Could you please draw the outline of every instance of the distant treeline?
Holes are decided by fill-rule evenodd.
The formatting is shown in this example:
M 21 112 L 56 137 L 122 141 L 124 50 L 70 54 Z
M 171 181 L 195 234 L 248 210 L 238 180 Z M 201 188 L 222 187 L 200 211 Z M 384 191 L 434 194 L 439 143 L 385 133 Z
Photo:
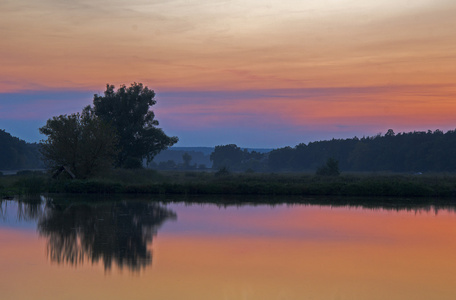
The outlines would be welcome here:
M 4 130 L 0 130 L 0 170 L 25 169 L 32 169 L 43 168 L 43 164 L 40 158 L 40 155 L 38 150 L 39 144 L 35 143 L 31 144 L 12 136 Z
M 221 166 L 227 164 L 223 162 L 224 158 L 214 160 L 218 164 L 213 166 L 213 159 L 211 161 L 211 156 L 215 149 L 214 147 L 172 147 L 162 151 L 154 157 L 153 161 L 147 165 L 149 168 L 161 170 L 196 170 L 194 169 L 204 170 L 212 168 L 218 170 Z M 234 150 L 237 151 L 239 150 L 243 153 L 250 157 L 255 153 L 259 153 L 263 154 L 271 151 L 273 149 L 256 149 L 252 148 L 244 149 L 239 148 Z M 234 165 L 229 162 L 230 168 L 238 170 L 240 169 L 238 165 Z M 227 156 L 223 152 L 221 156 Z M 246 160 L 245 156 L 240 160 Z M 233 145 L 235 148 L 239 147 Z
M 215 148 L 172 148 L 163 151 L 157 155 L 149 166 L 155 169 L 174 170 L 186 170 L 197 169 L 204 170 L 211 167 L 215 170 L 224 169 L 228 171 L 252 172 L 298 172 L 307 171 L 314 172 L 331 158 L 337 160 L 340 171 L 367 172 L 456 172 L 456 130 L 451 130 L 445 133 L 440 130 L 432 131 L 418 131 L 396 134 L 391 129 L 384 135 L 378 135 L 370 137 L 343 139 L 336 139 L 299 144 L 294 147 L 279 148 L 271 151 L 263 149 L 244 149 L 233 144 L 216 146 Z M 31 144 L 12 136 L 4 130 L 0 130 L 0 170 L 44 168 L 38 150 L 39 144 Z
M 156 155 L 151 163 L 147 164 L 149 168 L 165 170 L 186 169 L 203 169 L 210 168 L 212 165 L 209 156 L 213 149 L 208 147 L 190 147 L 186 148 L 182 147 L 174 147 L 162 151 L 157 155 Z M 184 161 L 184 157 L 187 155 L 187 161 Z
M 395 134 L 391 129 L 384 135 L 378 135 L 370 137 L 343 139 L 334 139 L 327 141 L 312 142 L 307 144 L 302 143 L 294 147 L 287 147 L 276 149 L 268 153 L 263 153 L 243 151 L 235 145 L 217 146 L 211 157 L 215 168 L 225 167 L 233 171 L 266 171 L 270 172 L 283 171 L 314 171 L 321 166 L 330 158 L 337 160 L 341 171 L 362 171 L 421 172 L 456 172 L 456 130 L 451 130 L 445 133 L 439 130 L 433 131 L 419 131 Z

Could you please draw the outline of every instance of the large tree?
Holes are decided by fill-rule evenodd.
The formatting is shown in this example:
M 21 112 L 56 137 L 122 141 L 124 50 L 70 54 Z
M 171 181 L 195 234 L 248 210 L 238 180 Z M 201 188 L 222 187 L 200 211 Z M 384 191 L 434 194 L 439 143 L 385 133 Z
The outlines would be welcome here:
M 46 164 L 51 170 L 56 170 L 64 166 L 70 168 L 77 178 L 87 178 L 112 166 L 115 156 L 117 142 L 115 132 L 111 126 L 99 119 L 89 107 L 86 107 L 81 114 L 61 115 L 48 120 L 45 126 L 42 127 L 38 130 L 48 138 L 41 143 L 41 153 Z
M 119 144 L 119 152 L 117 157 L 116 166 L 118 167 L 139 166 L 142 159 L 146 158 L 149 162 L 161 151 L 176 143 L 179 138 L 167 136 L 162 129 L 157 127 L 159 123 L 155 118 L 155 113 L 149 108 L 156 104 L 155 96 L 155 92 L 144 86 L 140 83 L 133 83 L 129 88 L 124 85 L 119 87 L 116 92 L 114 85 L 108 84 L 103 96 L 94 95 L 93 106 L 94 113 L 102 120 L 109 123 L 115 130 L 117 134 Z

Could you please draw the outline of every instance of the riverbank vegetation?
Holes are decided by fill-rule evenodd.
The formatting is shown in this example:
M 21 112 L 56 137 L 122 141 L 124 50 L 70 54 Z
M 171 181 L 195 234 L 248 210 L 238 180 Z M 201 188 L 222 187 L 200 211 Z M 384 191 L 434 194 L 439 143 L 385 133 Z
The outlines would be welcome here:
M 232 170 L 240 171 L 253 170 L 257 172 L 293 172 L 314 171 L 331 157 L 339 162 L 340 171 L 347 172 L 456 172 L 456 130 L 450 130 L 445 133 L 441 130 L 429 131 L 418 131 L 395 134 L 391 128 L 383 135 L 379 134 L 371 137 L 336 139 L 299 144 L 294 147 L 286 147 L 275 149 L 267 153 L 261 153 L 254 151 L 248 151 L 233 144 L 216 147 L 210 157 L 213 162 L 213 167 L 217 169 L 224 166 Z
M 35 172 L 25 172 L 14 175 L 0 177 L 0 193 L 2 197 L 6 197 L 19 194 L 59 193 L 94 194 L 139 194 L 174 195 L 292 195 L 315 196 L 352 196 L 385 197 L 456 197 L 456 174 L 449 174 L 440 173 L 421 175 L 385 173 L 345 173 L 338 176 L 321 176 L 311 173 L 232 173 L 228 171 L 222 172 L 207 172 L 189 171 L 185 172 L 169 171 L 157 171 L 145 169 L 136 170 L 114 169 L 102 176 L 89 179 L 69 179 L 65 178 L 53 179 L 48 175 Z

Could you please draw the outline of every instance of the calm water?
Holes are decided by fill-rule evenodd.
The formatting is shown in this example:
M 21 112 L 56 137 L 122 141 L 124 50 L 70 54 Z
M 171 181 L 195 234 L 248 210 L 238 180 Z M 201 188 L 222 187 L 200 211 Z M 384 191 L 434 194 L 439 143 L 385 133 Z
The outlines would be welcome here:
M 90 205 L 82 201 L 60 201 L 49 199 L 42 202 L 1 201 L 0 218 L 0 299 L 262 299 L 456 299 L 456 215 L 453 208 L 413 208 L 393 210 L 380 207 L 373 209 L 352 206 L 338 207 L 316 205 L 234 206 L 221 207 L 211 204 L 157 203 L 135 200 L 105 201 Z

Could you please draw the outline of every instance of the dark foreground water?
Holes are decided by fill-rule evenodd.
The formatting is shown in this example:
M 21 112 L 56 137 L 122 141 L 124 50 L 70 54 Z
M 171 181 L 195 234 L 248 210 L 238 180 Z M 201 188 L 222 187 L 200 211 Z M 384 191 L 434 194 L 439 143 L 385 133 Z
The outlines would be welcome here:
M 51 199 L 41 202 L 36 199 L 25 202 L 1 200 L 0 213 L 0 299 L 270 299 L 456 299 L 456 215 L 453 208 L 419 207 L 393 210 L 386 208 L 339 207 L 311 205 L 216 206 L 212 204 L 160 203 L 136 200 L 89 202 L 83 200 L 59 201 Z

